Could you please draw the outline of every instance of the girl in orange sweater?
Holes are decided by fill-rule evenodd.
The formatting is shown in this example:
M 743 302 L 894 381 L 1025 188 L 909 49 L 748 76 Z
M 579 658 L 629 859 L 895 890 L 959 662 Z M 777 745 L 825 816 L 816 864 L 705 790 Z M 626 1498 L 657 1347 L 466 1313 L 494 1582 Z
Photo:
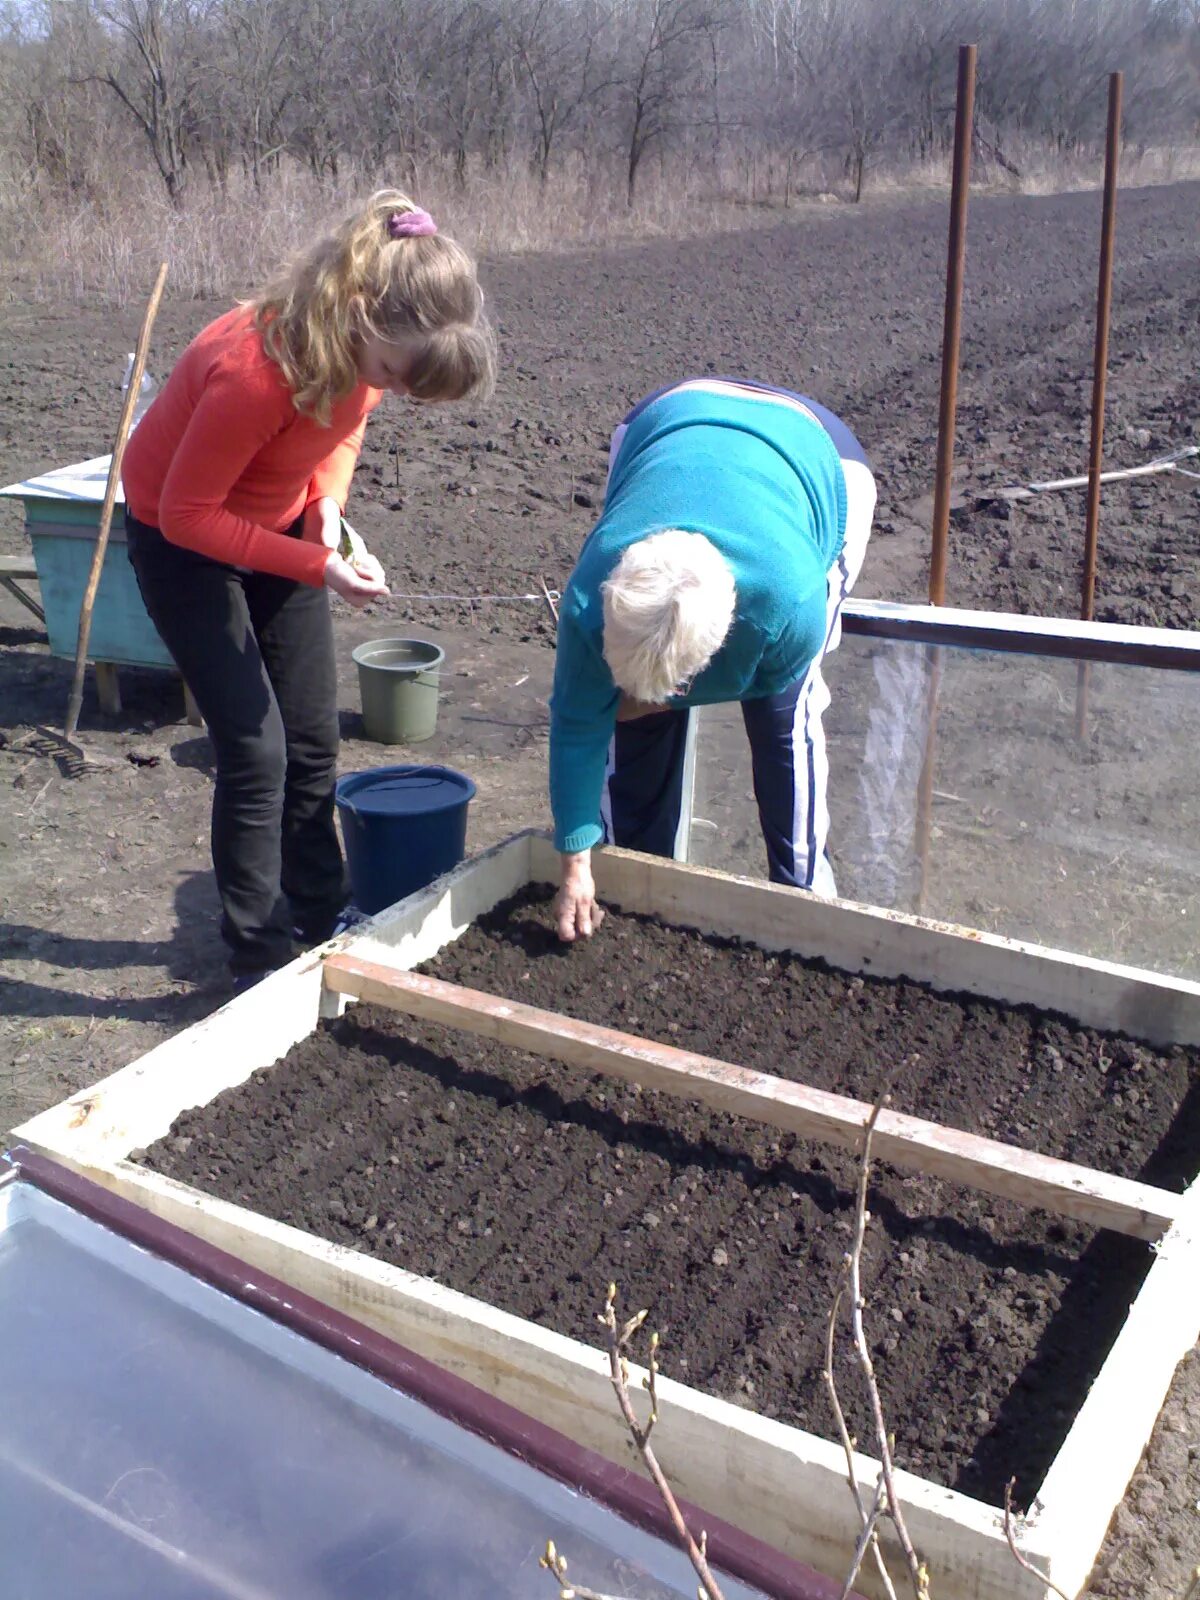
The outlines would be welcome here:
M 493 347 L 472 259 L 405 195 L 383 190 L 252 301 L 219 317 L 193 340 L 129 442 L 123 472 L 129 554 L 148 610 L 201 708 L 217 757 L 211 848 L 234 979 L 243 984 L 291 958 L 294 939 L 313 944 L 329 936 L 346 904 L 344 868 L 332 817 L 339 731 L 329 589 L 358 607 L 388 593 L 382 568 L 372 556 L 348 562 L 339 553 L 341 518 L 368 416 L 387 391 L 422 401 L 456 400 L 486 392 L 493 377 Z

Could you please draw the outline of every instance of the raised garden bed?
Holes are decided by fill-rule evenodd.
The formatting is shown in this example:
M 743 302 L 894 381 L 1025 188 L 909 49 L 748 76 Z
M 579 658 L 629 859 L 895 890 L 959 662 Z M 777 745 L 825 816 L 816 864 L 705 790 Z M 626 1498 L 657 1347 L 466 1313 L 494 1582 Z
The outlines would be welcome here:
M 625 1305 L 650 1307 L 664 1339 L 664 1370 L 696 1387 L 821 1434 L 833 1428 L 821 1376 L 828 1310 L 851 1227 L 854 1157 L 663 1094 L 585 1074 L 490 1041 L 364 1004 L 319 1028 L 276 1065 L 179 1119 L 144 1159 L 155 1170 L 318 1235 L 375 1255 L 577 1339 L 589 1340 L 607 1281 L 618 1280 Z M 1195 1173 L 1200 1142 L 1200 1050 L 1179 1046 L 1161 1052 L 1031 1009 L 937 995 L 912 980 L 851 977 L 812 961 L 613 913 L 593 942 L 564 951 L 552 931 L 548 890 L 533 888 L 502 904 L 422 970 L 451 981 L 870 1101 L 890 1078 L 895 1108 L 1180 1192 Z M 884 1167 L 874 1187 L 867 1271 L 882 1393 L 904 1466 L 999 1507 L 1010 1475 L 1033 1491 L 1041 1482 L 1119 1329 L 1153 1257 L 1147 1244 L 933 1178 Z M 848 1356 L 841 1369 L 853 1434 L 870 1439 L 870 1417 Z
M 904 1171 L 881 1170 L 868 1279 L 891 1419 L 899 1434 L 910 1526 L 946 1597 L 1043 1596 L 1046 1587 L 1012 1563 L 990 1499 L 1009 1470 L 1040 1492 L 1021 1533 L 1027 1553 L 1068 1589 L 1081 1583 L 1156 1415 L 1175 1363 L 1199 1331 L 1194 1191 L 1179 1198 L 1196 1135 L 1195 1052 L 1130 1046 L 1086 1031 L 1119 1029 L 1167 1045 L 1200 1041 L 1200 987 L 613 852 L 601 856 L 601 892 L 628 910 L 810 956 L 820 952 L 858 977 L 836 979 L 789 955 L 721 950 L 703 940 L 616 918 L 593 947 L 558 955 L 536 907 L 507 924 L 512 937 L 472 931 L 437 964 L 437 973 L 761 1070 L 756 1078 L 718 1065 L 693 1080 L 708 1109 L 513 1054 L 513 1044 L 662 1085 L 690 1058 L 499 1002 L 464 1009 L 451 990 L 403 975 L 553 863 L 546 841 L 525 835 L 387 915 L 325 966 L 303 961 L 129 1069 L 22 1128 L 22 1137 L 364 1319 L 618 1460 L 627 1455 L 588 1322 L 610 1272 L 667 1327 L 671 1382 L 663 1385 L 662 1451 L 682 1493 L 825 1570 L 840 1572 L 854 1534 L 844 1463 L 829 1442 L 814 1355 L 844 1234 L 849 1156 L 795 1137 L 816 1130 L 849 1145 L 858 1123 L 820 1087 L 872 1098 L 883 1070 L 895 1077 L 897 1108 L 1012 1143 L 1008 1147 L 896 1121 L 882 1146 Z M 222 1111 L 212 1107 L 175 1133 L 170 1162 L 232 1198 L 213 1199 L 127 1159 L 166 1133 L 186 1106 L 201 1107 L 296 1047 L 304 1083 L 285 1089 L 289 1067 L 241 1090 L 243 1113 L 206 1149 Z M 503 1047 L 363 1007 L 310 1039 L 319 1008 L 337 1010 L 336 988 L 499 1035 Z M 1039 1020 L 1022 1007 L 1050 1005 L 1078 1020 Z M 920 984 L 1004 1001 L 933 997 Z M 1139 1293 L 1150 1240 L 1167 1235 Z M 1015 1146 L 1101 1168 L 1059 1167 Z M 771 1090 L 762 1070 L 802 1081 Z M 767 1128 L 723 1115 L 746 1106 Z

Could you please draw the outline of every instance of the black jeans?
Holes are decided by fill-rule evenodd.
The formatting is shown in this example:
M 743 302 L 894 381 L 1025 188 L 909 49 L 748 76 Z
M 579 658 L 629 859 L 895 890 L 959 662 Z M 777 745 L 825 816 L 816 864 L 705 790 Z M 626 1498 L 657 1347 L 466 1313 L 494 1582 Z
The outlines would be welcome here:
M 212 856 L 222 908 L 222 931 L 235 973 L 269 970 L 291 958 L 293 926 L 306 943 L 327 937 L 346 902 L 345 872 L 332 812 L 339 733 L 332 624 L 326 591 L 279 577 L 237 569 L 168 542 L 159 530 L 126 515 L 129 555 L 147 610 L 190 688 L 205 719 L 217 760 L 212 822 Z

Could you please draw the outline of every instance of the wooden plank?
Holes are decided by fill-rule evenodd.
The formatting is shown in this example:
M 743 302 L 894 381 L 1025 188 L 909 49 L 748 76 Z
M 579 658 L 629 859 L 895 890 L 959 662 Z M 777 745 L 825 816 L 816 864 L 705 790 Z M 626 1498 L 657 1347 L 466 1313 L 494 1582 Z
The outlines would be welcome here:
M 371 959 L 378 959 L 398 969 L 419 964 L 461 935 L 480 916 L 530 882 L 530 846 L 539 836 L 535 830 L 523 830 L 460 865 L 424 890 L 374 916 L 345 946 Z
M 1126 666 L 1146 666 L 1172 670 L 1195 671 L 1200 669 L 1200 635 L 1194 630 L 1149 627 L 1041 617 L 850 597 L 841 612 L 845 634 L 894 640 L 910 644 L 940 644 L 955 648 L 1019 654 L 1036 658 L 1087 660 Z
M 784 949 L 823 959 L 841 970 L 888 977 L 907 976 L 940 992 L 965 993 L 1058 1012 L 1087 1025 L 1117 1031 L 1154 1044 L 1200 1044 L 1200 983 L 1059 951 L 933 920 L 847 901 L 823 899 L 804 891 L 607 847 L 593 852 L 593 867 L 600 899 L 629 911 L 716 935 L 748 939 L 766 949 Z M 531 841 L 531 880 L 557 882 L 559 858 L 547 836 L 535 835 Z
M 46 619 L 44 610 L 40 604 L 20 586 L 22 582 L 37 581 L 36 567 L 32 560 L 18 557 L 0 556 L 0 585 L 44 624 Z
M 252 1072 L 275 1062 L 317 1025 L 323 994 L 319 956 L 311 951 L 203 1020 L 168 1040 L 124 1068 L 14 1129 L 14 1137 L 65 1157 L 91 1161 L 116 1160 L 162 1136 L 182 1110 L 207 1103 L 223 1090 L 243 1083 Z M 423 961 L 526 878 L 528 870 L 528 835 L 524 833 L 455 870 L 424 891 L 373 919 L 362 933 L 347 934 L 327 948 L 363 948 L 377 961 Z
M 812 1139 L 857 1151 L 871 1107 L 865 1103 L 775 1076 L 417 974 L 398 972 L 348 952 L 326 958 L 323 981 L 335 992 L 489 1038 L 521 1050 L 552 1057 L 589 1072 L 603 1073 Z M 874 1148 L 878 1159 L 1139 1238 L 1156 1240 L 1172 1225 L 1180 1199 L 1170 1192 L 885 1109 L 876 1126 Z
M 1067 1593 L 1074 1594 L 1085 1585 L 1115 1508 L 1121 1502 L 1159 1414 L 1178 1363 L 1200 1340 L 1200 1179 L 1188 1189 L 1175 1224 L 1156 1252 L 1156 1258 L 1121 1330 L 1039 1492 L 1040 1515 L 1036 1535 L 1038 1547 L 1048 1553 L 1048 1573 Z
M 615 1405 L 603 1353 L 426 1279 L 267 1219 L 130 1164 L 91 1168 L 67 1161 L 86 1176 L 390 1337 L 614 1461 L 639 1468 Z M 821 1571 L 842 1574 L 858 1528 L 841 1449 L 833 1443 L 660 1377 L 660 1422 L 654 1444 L 677 1492 Z M 1005 1545 L 997 1511 L 901 1471 L 896 1478 L 914 1543 L 930 1559 L 940 1600 L 1044 1600 L 1044 1587 L 1017 1569 Z M 859 1480 L 873 1490 L 878 1465 L 856 1456 Z M 857 1586 L 874 1600 L 882 1594 L 865 1573 Z M 633 1388 L 640 1389 L 641 1370 L 632 1368 Z M 896 1571 L 899 1551 L 886 1545 Z
M 123 1157 L 163 1136 L 182 1111 L 209 1103 L 219 1092 L 243 1083 L 254 1070 L 271 1065 L 316 1027 L 322 989 L 319 957 L 309 953 L 258 983 L 207 1018 L 173 1036 L 122 1069 L 33 1118 L 12 1132 L 14 1139 L 82 1161 L 96 1162 Z

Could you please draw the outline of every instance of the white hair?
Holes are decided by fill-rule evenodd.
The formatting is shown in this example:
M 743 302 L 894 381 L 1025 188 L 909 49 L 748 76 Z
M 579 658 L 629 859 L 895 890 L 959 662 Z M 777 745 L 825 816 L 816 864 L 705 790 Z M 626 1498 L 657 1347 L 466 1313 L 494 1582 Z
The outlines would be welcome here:
M 734 617 L 736 601 L 734 577 L 728 563 L 708 538 L 699 533 L 670 529 L 642 538 L 627 548 L 603 586 L 603 655 L 617 686 L 632 699 L 652 704 L 664 703 L 708 664 L 727 635 Z

